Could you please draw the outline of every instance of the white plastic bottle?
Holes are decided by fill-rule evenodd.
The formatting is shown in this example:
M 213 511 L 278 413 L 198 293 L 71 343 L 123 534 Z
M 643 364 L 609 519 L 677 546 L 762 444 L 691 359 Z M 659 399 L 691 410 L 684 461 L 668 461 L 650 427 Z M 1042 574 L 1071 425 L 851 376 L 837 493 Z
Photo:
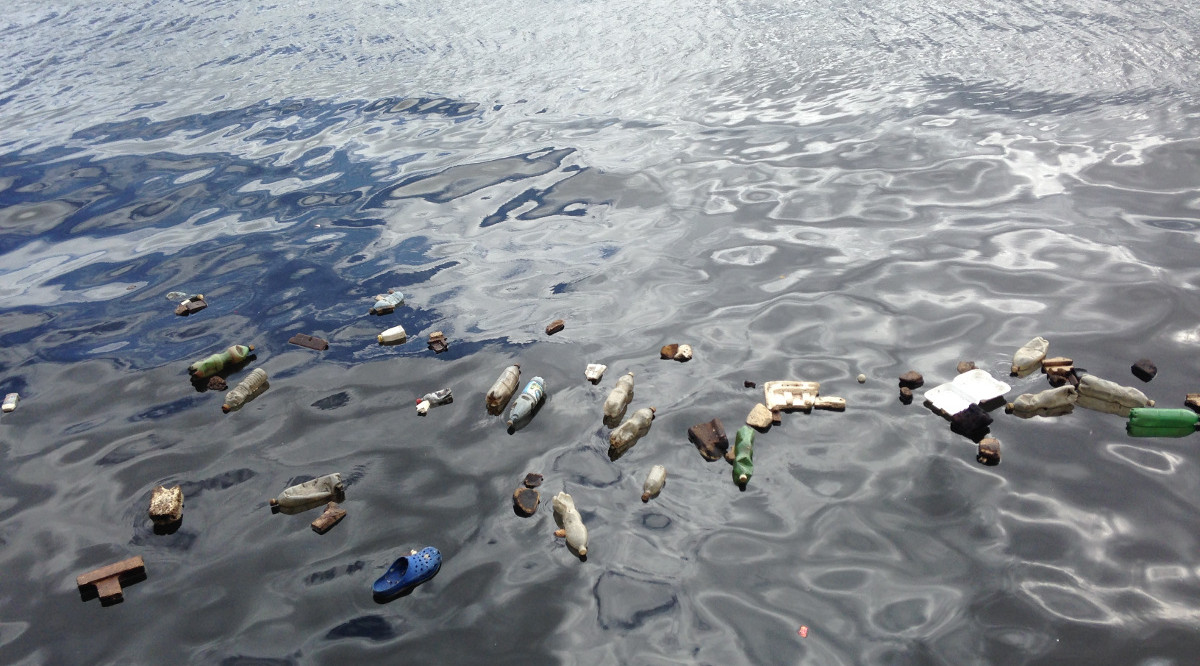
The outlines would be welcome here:
M 407 338 L 407 334 L 402 325 L 398 325 L 385 330 L 377 336 L 379 344 L 402 344 L 406 342 Z
M 654 465 L 651 469 L 644 483 L 643 492 L 641 498 L 643 502 L 647 502 L 652 498 L 657 497 L 665 483 L 666 477 L 666 471 L 664 466 L 660 465 Z
M 576 508 L 572 497 L 565 492 L 559 492 L 553 499 L 552 504 L 556 520 L 565 533 L 567 546 L 574 552 L 580 556 L 586 556 L 588 549 L 588 532 Z

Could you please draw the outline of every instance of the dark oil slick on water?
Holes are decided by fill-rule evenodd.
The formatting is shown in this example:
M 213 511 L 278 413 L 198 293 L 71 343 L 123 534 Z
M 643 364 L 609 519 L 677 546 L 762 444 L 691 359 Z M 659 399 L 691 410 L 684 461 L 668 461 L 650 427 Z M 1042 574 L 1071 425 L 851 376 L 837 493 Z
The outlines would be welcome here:
M 1182 0 L 930 3 L 380 1 L 259 4 L 15 0 L 0 26 L 0 392 L 21 392 L 19 409 L 0 417 L 0 659 L 3 663 L 978 664 L 1190 664 L 1200 646 L 1200 439 L 1130 439 L 1121 418 L 1084 410 L 1056 419 L 1022 420 L 994 411 L 1004 461 L 996 468 L 975 463 L 975 446 L 922 406 L 897 401 L 896 376 L 915 367 L 930 385 L 950 380 L 963 359 L 1005 379 L 1012 350 L 1037 334 L 1092 373 L 1141 388 L 1165 407 L 1200 389 L 1200 48 L 1200 9 Z M 809 378 L 850 404 L 844 413 L 791 414 L 757 441 L 757 472 L 744 492 L 686 441 L 686 428 L 715 417 L 737 425 L 762 394 L 742 383 Z M 252 344 L 272 388 L 237 413 L 222 415 L 219 394 L 191 387 L 185 366 L 232 343 Z M 307 528 L 312 515 L 271 515 L 266 500 L 290 484 L 338 470 L 344 476 L 348 517 L 323 537 Z M 512 362 L 547 381 L 548 401 L 529 425 L 511 435 L 481 404 L 489 384 Z M 611 463 L 600 405 L 617 376 L 636 372 L 634 407 L 658 408 L 649 436 Z M 401 553 L 434 544 L 445 558 L 436 578 L 388 605 L 374 602 L 369 586 Z M 112 608 L 80 600 L 75 575 L 135 554 L 144 556 L 148 576 Z M 573 495 L 592 537 L 583 563 L 554 538 L 549 498 L 563 488 Z M 179 531 L 155 535 L 145 511 L 153 487 L 181 483 L 187 503 Z M 510 495 L 528 471 L 543 473 L 542 508 L 530 519 L 514 515 Z M 184 319 L 164 295 L 175 290 L 204 293 L 210 307 Z M 408 302 L 393 315 L 367 316 L 372 295 L 399 288 Z M 640 484 L 654 463 L 669 469 L 662 495 L 643 505 Z M 417 417 L 414 397 L 451 386 L 456 400 Z M 658 360 L 659 345 L 690 342 L 696 359 L 684 364 Z M 1130 376 L 1129 363 L 1148 355 L 1161 370 L 1149 385 Z M 319 353 L 285 342 L 296 332 L 323 336 L 331 347 Z M 381 348 L 374 336 L 402 322 L 409 343 Z M 1046 386 L 1038 374 L 1014 380 L 1010 397 Z M 610 367 L 598 387 L 582 377 L 589 361 Z M 451 347 L 436 356 L 423 340 L 441 329 Z M 549 338 L 542 327 L 560 317 L 567 329 Z

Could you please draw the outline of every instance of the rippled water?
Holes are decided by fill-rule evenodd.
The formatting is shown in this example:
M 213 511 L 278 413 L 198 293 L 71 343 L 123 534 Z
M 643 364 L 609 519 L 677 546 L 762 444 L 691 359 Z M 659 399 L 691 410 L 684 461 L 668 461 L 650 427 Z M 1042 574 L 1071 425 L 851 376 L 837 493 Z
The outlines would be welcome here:
M 1162 406 L 1180 406 L 1200 370 L 1200 103 L 1200 11 L 1185 1 L 974 2 L 945 8 L 924 3 L 487 2 L 14 2 L 0 22 L 0 392 L 21 392 L 18 410 L 0 417 L 0 562 L 7 573 L 0 609 L 0 662 L 27 664 L 103 663 L 1188 664 L 1200 645 L 1200 458 L 1193 439 L 1130 439 L 1119 417 L 1081 410 L 1062 418 L 1023 420 L 993 411 L 1003 464 L 979 466 L 974 445 L 921 405 L 897 401 L 896 375 L 917 368 L 930 386 L 949 380 L 965 358 L 1014 384 L 1008 397 L 1045 388 L 1043 376 L 1006 377 L 1012 351 L 1036 334 L 1095 374 L 1142 388 Z M 731 432 L 760 397 L 744 380 L 812 379 L 850 404 L 845 413 L 794 413 L 757 439 L 755 478 L 740 492 L 724 462 L 705 463 L 685 437 L 688 426 L 719 416 Z M 219 395 L 189 385 L 185 366 L 232 343 L 253 344 L 272 388 L 241 411 L 222 416 Z M 307 528 L 316 514 L 271 515 L 266 501 L 291 483 L 338 470 L 347 482 L 346 520 L 322 537 Z M 530 425 L 512 434 L 481 405 L 486 389 L 509 362 L 546 379 L 550 399 Z M 613 463 L 599 406 L 623 371 L 638 377 L 633 407 L 658 408 L 649 436 Z M 405 598 L 377 605 L 369 586 L 397 556 L 430 544 L 444 553 L 442 572 Z M 75 575 L 135 554 L 145 557 L 147 574 L 116 607 L 80 601 Z M 592 536 L 582 563 L 554 539 L 549 497 L 564 488 L 574 496 Z M 145 509 L 157 484 L 182 484 L 187 504 L 179 531 L 155 535 Z M 515 516 L 509 497 L 527 471 L 543 473 L 542 506 L 532 519 Z M 371 296 L 393 286 L 408 297 L 395 315 L 368 317 Z M 653 463 L 669 469 L 663 495 L 643 505 L 640 484 Z M 167 292 L 203 292 L 208 309 L 176 318 Z M 448 385 L 457 400 L 418 417 L 413 398 Z M 657 359 L 659 346 L 690 342 L 696 358 L 686 365 Z M 406 346 L 379 347 L 373 336 L 400 322 L 412 337 Z M 1141 356 L 1157 361 L 1160 376 L 1143 385 L 1127 369 Z M 297 331 L 330 339 L 323 353 L 286 344 Z M 610 366 L 599 387 L 583 380 L 587 362 Z M 444 330 L 451 349 L 436 356 L 423 340 Z M 541 330 L 556 317 L 568 323 L 554 338 Z

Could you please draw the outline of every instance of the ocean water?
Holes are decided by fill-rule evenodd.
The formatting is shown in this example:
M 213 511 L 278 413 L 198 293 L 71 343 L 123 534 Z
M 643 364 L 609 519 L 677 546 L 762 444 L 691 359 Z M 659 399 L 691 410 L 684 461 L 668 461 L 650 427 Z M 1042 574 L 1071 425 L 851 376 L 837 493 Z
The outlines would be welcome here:
M 1122 417 L 1085 410 L 1027 421 L 994 409 L 991 435 L 1003 443 L 999 467 L 975 462 L 976 446 L 922 404 L 898 401 L 897 375 L 916 368 L 930 387 L 953 379 L 957 362 L 970 359 L 1021 394 L 1049 388 L 1043 375 L 1007 376 L 1013 351 L 1035 335 L 1094 374 L 1141 389 L 1164 407 L 1200 390 L 1200 8 L 1183 1 L 876 2 L 305 2 L 12 0 L 0 27 L 0 392 L 20 392 L 18 409 L 0 419 L 0 662 L 8 664 L 214 663 L 219 664 L 1191 664 L 1200 645 L 1200 459 L 1196 438 L 1129 438 Z M 808 379 L 848 402 L 845 412 L 790 413 L 756 440 L 756 475 L 741 491 L 724 462 L 706 462 L 686 438 L 687 427 L 718 416 L 731 436 L 772 379 Z M 272 386 L 238 413 L 221 414 L 221 393 L 192 387 L 186 365 L 234 343 L 251 344 Z M 346 481 L 346 520 L 321 537 L 307 527 L 318 512 L 273 516 L 266 501 L 291 484 L 335 471 Z M 484 410 L 483 394 L 509 363 L 546 379 L 549 399 L 529 425 L 512 433 Z M 636 375 L 633 408 L 657 408 L 650 434 L 612 462 L 600 407 L 619 375 Z M 377 604 L 369 587 L 399 555 L 430 544 L 443 552 L 442 571 L 406 597 Z M 139 554 L 148 574 L 115 606 L 81 600 L 76 575 Z M 573 495 L 591 535 L 585 561 L 556 540 L 549 499 L 561 489 Z M 183 485 L 183 526 L 157 535 L 145 511 L 158 484 Z M 510 496 L 528 471 L 544 474 L 541 508 L 529 519 L 514 514 Z M 185 318 L 174 316 L 168 292 L 204 293 L 209 308 Z M 669 470 L 662 495 L 642 504 L 641 482 L 654 463 Z M 400 289 L 407 303 L 391 315 L 368 316 L 374 294 Z M 445 386 L 456 400 L 418 417 L 413 399 Z M 409 330 L 407 345 L 379 347 L 374 336 L 397 323 Z M 1161 370 L 1150 384 L 1134 378 L 1128 366 L 1146 356 Z M 666 343 L 691 343 L 692 362 L 659 360 Z M 321 353 L 286 343 L 297 332 L 329 339 Z M 582 376 L 591 361 L 609 365 L 596 387 Z M 436 355 L 424 341 L 440 329 L 450 350 Z M 560 317 L 567 328 L 551 338 L 542 329 Z

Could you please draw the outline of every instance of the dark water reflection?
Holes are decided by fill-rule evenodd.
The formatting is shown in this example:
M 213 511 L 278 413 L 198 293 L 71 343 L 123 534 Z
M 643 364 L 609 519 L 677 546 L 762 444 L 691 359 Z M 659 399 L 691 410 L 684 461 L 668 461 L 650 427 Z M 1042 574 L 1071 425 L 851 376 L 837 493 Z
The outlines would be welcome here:
M 267 7 L 231 23 L 221 2 L 192 4 L 188 18 L 81 7 L 51 13 L 22 2 L 0 34 L 14 46 L 0 97 L 0 384 L 0 393 L 21 392 L 19 409 L 0 418 L 0 561 L 10 573 L 0 616 L 0 659 L 6 663 L 439 663 L 1186 664 L 1197 649 L 1200 462 L 1191 439 L 1130 439 L 1120 418 L 1079 409 L 1063 418 L 1023 420 L 992 411 L 1004 461 L 996 468 L 975 463 L 976 445 L 922 406 L 897 401 L 896 376 L 915 367 L 933 387 L 967 359 L 1013 385 L 1009 397 L 1047 387 L 1041 375 L 1007 378 L 1012 351 L 1036 334 L 1095 374 L 1139 387 L 1165 407 L 1197 390 L 1200 301 L 1196 78 L 1195 10 L 1175 3 L 1050 11 L 1023 5 L 944 14 L 899 3 L 839 10 L 730 5 L 695 7 L 688 17 L 661 3 L 623 4 L 625 37 L 641 36 L 639 17 L 666 25 L 655 43 L 631 38 L 622 60 L 605 61 L 586 6 L 556 6 L 564 21 L 520 23 L 538 8 L 488 8 L 477 24 L 420 3 L 371 17 L 354 39 L 340 33 L 347 21 L 301 22 L 296 33 L 326 40 L 322 49 L 242 33 L 285 10 Z M 686 437 L 687 427 L 720 416 L 731 433 L 762 395 L 744 380 L 811 379 L 849 403 L 846 412 L 793 413 L 757 439 L 756 474 L 742 492 L 724 462 L 706 463 Z M 272 387 L 236 413 L 221 414 L 221 391 L 195 391 L 184 368 L 233 343 L 255 344 L 254 366 L 268 371 Z M 307 526 L 319 514 L 272 515 L 266 501 L 290 484 L 336 471 L 345 481 L 347 518 L 323 537 Z M 545 378 L 550 397 L 528 424 L 511 434 L 483 408 L 483 394 L 507 364 Z M 635 408 L 657 407 L 650 435 L 612 463 L 600 406 L 618 376 L 636 373 Z M 371 599 L 370 585 L 398 556 L 427 544 L 441 549 L 445 564 L 433 581 L 384 606 Z M 146 558 L 147 577 L 111 608 L 79 601 L 74 575 L 136 554 Z M 554 539 L 550 499 L 563 488 L 573 495 L 592 538 L 584 562 Z M 109 28 L 70 47 L 96 51 L 98 70 L 44 53 L 35 35 L 95 23 Z M 152 489 L 180 483 L 187 501 L 181 527 L 159 535 L 145 514 Z M 528 471 L 546 476 L 535 517 L 515 516 L 511 494 Z M 185 69 L 170 40 L 219 27 L 205 57 Z M 174 316 L 167 292 L 203 293 L 210 307 L 186 318 Z M 393 315 L 368 316 L 374 295 L 395 287 L 408 298 Z M 640 484 L 654 463 L 669 469 L 662 495 L 642 504 Z M 455 401 L 418 417 L 413 399 L 447 386 Z M 697 356 L 687 364 L 658 360 L 659 346 L 690 342 Z M 1150 385 L 1134 380 L 1128 365 L 1149 355 L 1161 370 Z M 378 346 L 374 336 L 397 323 L 409 331 L 406 345 Z M 295 332 L 329 339 L 322 353 L 287 344 Z M 121 67 L 145 75 L 148 88 L 123 95 Z M 333 54 L 350 52 L 365 79 L 344 76 Z M 582 376 L 590 361 L 609 365 L 598 387 Z M 48 73 L 93 92 L 48 89 Z M 440 329 L 450 349 L 435 355 L 424 342 Z M 522 49 L 508 49 L 527 28 L 540 37 Z M 426 18 L 419 35 L 395 16 Z M 559 317 L 567 329 L 548 338 L 542 328 Z

